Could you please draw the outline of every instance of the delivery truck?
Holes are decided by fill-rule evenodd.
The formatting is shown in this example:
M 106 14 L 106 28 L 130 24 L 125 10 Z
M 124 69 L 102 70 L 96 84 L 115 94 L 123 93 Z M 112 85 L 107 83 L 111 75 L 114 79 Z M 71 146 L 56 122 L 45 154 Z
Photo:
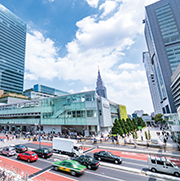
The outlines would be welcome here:
M 53 142 L 52 146 L 54 151 L 56 151 L 61 154 L 62 153 L 70 155 L 74 157 L 79 156 L 81 156 L 83 154 L 82 145 L 77 143 L 77 140 L 62 138 L 53 138 Z

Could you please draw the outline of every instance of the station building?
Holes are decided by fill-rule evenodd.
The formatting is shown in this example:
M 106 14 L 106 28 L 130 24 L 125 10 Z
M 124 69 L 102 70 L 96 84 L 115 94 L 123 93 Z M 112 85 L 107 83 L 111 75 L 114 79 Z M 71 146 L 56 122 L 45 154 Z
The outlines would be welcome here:
M 42 99 L 26 100 L 20 102 L 9 104 L 0 105 L 0 117 L 1 129 L 15 130 L 30 131 L 37 131 L 40 126 L 41 131 L 47 133 L 54 132 L 58 132 L 62 133 L 65 129 L 66 130 L 76 131 L 87 136 L 94 134 L 107 133 L 111 129 L 113 122 L 116 118 L 120 118 L 120 112 L 119 105 L 110 101 L 103 97 L 97 95 L 96 91 L 88 91 L 79 93 L 63 95 L 54 97 L 50 97 Z

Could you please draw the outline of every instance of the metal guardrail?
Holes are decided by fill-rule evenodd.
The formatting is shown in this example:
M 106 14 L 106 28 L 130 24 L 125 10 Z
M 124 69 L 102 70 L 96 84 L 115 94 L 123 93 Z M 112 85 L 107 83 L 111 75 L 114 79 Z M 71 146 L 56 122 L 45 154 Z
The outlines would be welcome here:
M 35 177 L 30 179 L 28 178 L 31 173 L 26 172 L 21 169 L 5 163 L 1 162 L 0 163 L 0 181 L 51 181 L 47 179 L 40 176 L 35 176 Z

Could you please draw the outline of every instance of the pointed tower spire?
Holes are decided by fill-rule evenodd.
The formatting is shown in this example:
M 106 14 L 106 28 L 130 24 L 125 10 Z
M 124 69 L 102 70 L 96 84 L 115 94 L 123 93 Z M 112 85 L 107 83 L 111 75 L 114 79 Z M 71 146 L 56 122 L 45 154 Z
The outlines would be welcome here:
M 99 65 L 98 67 L 98 75 L 96 85 L 96 93 L 100 96 L 106 98 L 107 98 L 106 87 L 105 87 L 101 77 L 100 72 Z

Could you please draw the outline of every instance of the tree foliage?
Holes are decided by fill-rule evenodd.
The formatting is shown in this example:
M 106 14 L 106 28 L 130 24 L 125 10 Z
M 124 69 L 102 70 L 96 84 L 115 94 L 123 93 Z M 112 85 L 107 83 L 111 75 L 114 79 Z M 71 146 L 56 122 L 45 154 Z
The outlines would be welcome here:
M 138 117 L 137 122 L 138 126 L 146 127 L 146 125 L 142 118 L 140 117 Z
M 150 140 L 151 139 L 151 135 L 149 129 L 147 134 L 147 131 L 145 131 L 145 136 L 146 140 Z
M 160 114 L 157 114 L 155 117 L 155 122 L 157 122 L 162 123 L 163 119 L 162 116 L 164 115 Z

